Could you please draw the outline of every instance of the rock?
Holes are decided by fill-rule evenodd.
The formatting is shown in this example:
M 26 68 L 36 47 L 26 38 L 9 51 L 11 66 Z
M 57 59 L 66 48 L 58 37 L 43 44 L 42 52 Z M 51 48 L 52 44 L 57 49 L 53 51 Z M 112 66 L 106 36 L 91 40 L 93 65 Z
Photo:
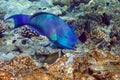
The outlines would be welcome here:
M 70 4 L 72 0 L 53 0 L 53 4 L 56 5 L 60 5 L 61 6 L 66 5 L 70 5 Z
M 17 39 L 15 43 L 14 42 L 14 46 L 17 46 L 15 47 L 19 49 L 21 53 L 23 53 L 27 55 L 34 55 L 35 53 L 35 49 L 34 42 L 31 40 L 27 38 L 23 38 L 25 39 Z
M 62 7 L 62 11 L 61 9 L 62 13 L 62 14 L 66 14 L 68 9 L 68 6 L 66 6 Z
M 2 45 L 1 49 L 0 47 L 0 51 L 6 54 L 10 52 L 15 48 L 14 45 L 8 44 L 4 45 Z
M 0 31 L 1 33 L 5 32 L 5 31 L 10 29 L 10 26 L 6 25 L 8 24 L 6 23 L 2 20 L 0 20 Z
M 6 13 L 6 11 L 4 9 L 0 8 L 0 19 L 3 20 Z
M 62 13 L 61 9 L 63 8 L 58 5 L 50 8 L 45 9 L 47 10 L 41 10 L 41 12 L 47 12 L 52 13 L 57 15 L 61 15 Z
M 14 58 L 15 56 L 19 56 L 18 55 L 11 53 L 7 53 L 9 54 L 2 54 L 0 58 L 4 59 L 5 60 L 10 60 Z
M 38 0 L 27 0 L 32 2 L 36 1 L 40 1 Z

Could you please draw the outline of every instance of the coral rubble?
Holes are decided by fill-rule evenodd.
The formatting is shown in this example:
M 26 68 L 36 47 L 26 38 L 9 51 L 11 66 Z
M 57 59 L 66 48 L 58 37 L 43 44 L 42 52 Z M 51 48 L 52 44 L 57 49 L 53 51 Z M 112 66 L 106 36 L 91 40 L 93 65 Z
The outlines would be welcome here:
M 58 60 L 54 63 L 50 65 L 50 64 L 45 63 L 42 67 L 39 67 L 31 58 L 27 56 L 21 55 L 18 57 L 14 58 L 10 61 L 7 61 L 1 64 L 0 65 L 0 78 L 4 80 L 6 79 L 6 80 L 11 78 L 15 78 L 19 80 L 19 79 L 24 80 L 35 80 L 33 79 L 40 80 L 55 80 L 59 79 L 64 80 L 84 80 L 88 79 L 97 80 L 97 79 L 104 80 L 110 79 L 108 80 L 116 80 L 120 78 L 120 71 L 119 73 L 120 67 L 120 59 L 119 57 L 114 55 L 109 52 L 104 52 L 96 50 L 92 50 L 92 52 L 85 55 L 83 56 L 85 57 L 81 58 L 79 56 L 80 53 L 76 52 L 72 54 L 71 53 L 67 53 L 67 54 L 63 56 Z M 73 55 L 75 56 L 72 56 Z

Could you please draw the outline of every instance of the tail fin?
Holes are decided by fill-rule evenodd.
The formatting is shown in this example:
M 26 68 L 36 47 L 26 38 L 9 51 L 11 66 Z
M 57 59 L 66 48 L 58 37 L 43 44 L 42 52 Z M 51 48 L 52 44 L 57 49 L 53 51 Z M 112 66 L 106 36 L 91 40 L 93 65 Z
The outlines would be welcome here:
M 15 24 L 14 28 L 17 28 L 24 25 L 29 24 L 30 16 L 31 15 L 20 14 L 16 14 L 18 15 L 13 15 L 9 17 L 6 19 L 5 20 L 5 21 L 9 19 L 13 19 L 14 20 L 14 24 Z

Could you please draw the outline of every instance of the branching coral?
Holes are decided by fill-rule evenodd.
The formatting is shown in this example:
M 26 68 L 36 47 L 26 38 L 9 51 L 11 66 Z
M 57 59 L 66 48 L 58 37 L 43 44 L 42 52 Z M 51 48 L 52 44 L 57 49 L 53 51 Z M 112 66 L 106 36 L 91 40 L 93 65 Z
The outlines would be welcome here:
M 105 39 L 106 38 L 106 34 L 100 30 L 95 29 L 91 31 L 90 37 L 93 42 L 97 43 Z

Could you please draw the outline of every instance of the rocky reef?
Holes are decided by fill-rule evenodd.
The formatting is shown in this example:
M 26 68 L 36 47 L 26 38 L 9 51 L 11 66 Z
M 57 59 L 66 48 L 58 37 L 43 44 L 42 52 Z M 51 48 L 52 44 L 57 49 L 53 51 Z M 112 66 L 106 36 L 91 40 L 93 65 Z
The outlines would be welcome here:
M 0 80 L 119 80 L 120 78 L 120 1 L 118 0 L 25 0 L 1 0 L 0 3 Z M 75 46 L 75 50 L 53 48 L 50 46 L 45 46 L 50 43 L 50 42 L 47 37 L 40 35 L 39 35 L 32 30 L 26 25 L 16 29 L 12 29 L 14 25 L 12 20 L 6 21 L 4 20 L 8 17 L 15 14 L 26 14 L 31 15 L 35 13 L 38 12 L 47 12 L 55 14 L 64 20 L 69 24 L 71 28 L 75 28 L 75 32 L 78 38 L 78 45 Z
M 119 73 L 120 67 L 120 58 L 117 56 L 108 52 L 104 52 L 96 50 L 92 50 L 92 52 L 87 52 L 82 59 L 80 56 L 80 54 L 79 52 L 75 52 L 71 54 L 72 53 L 66 53 L 66 55 L 62 56 L 59 60 L 52 64 L 51 65 L 44 63 L 42 67 L 38 67 L 40 66 L 35 62 L 33 60 L 31 57 L 21 55 L 18 57 L 13 58 L 11 61 L 8 61 L 0 60 L 0 69 L 1 67 L 0 74 L 0 79 L 5 80 L 15 79 L 20 80 L 60 80 L 85 80 L 89 79 L 94 80 L 108 80 L 106 79 L 113 80 L 119 80 L 120 76 L 120 71 Z

